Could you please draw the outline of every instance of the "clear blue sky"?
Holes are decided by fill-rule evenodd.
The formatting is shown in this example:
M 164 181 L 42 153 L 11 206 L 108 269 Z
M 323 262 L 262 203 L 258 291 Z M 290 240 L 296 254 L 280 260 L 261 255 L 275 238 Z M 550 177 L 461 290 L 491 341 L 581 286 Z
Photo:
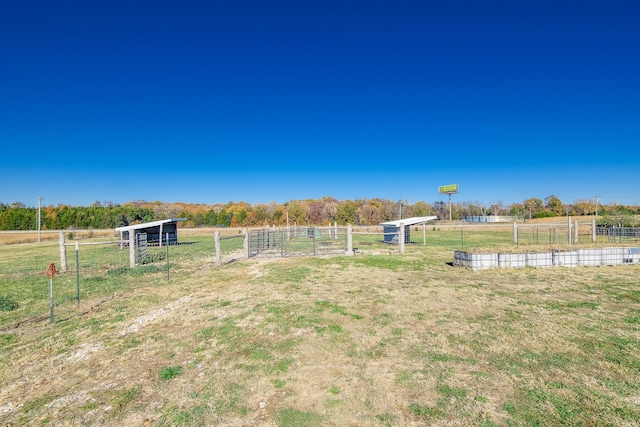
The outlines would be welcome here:
M 640 6 L 639 0 L 577 1 L 347 1 L 161 1 L 61 1 L 0 0 L 0 202 L 34 205 L 39 195 L 44 205 L 89 205 L 95 201 L 121 203 L 136 200 L 214 204 L 232 201 L 263 203 L 332 196 L 338 199 L 373 198 L 432 202 L 447 199 L 437 193 L 440 185 L 459 183 L 460 193 L 452 200 L 509 204 L 556 194 L 565 204 L 599 196 L 602 203 L 640 204 Z

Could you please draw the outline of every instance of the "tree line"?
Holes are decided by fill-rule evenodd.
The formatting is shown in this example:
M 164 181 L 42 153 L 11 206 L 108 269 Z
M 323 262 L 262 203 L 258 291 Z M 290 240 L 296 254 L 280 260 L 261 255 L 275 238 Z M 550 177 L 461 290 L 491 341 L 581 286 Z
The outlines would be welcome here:
M 133 224 L 171 218 L 186 218 L 181 227 L 248 227 L 266 225 L 325 225 L 332 224 L 377 225 L 382 222 L 416 216 L 435 216 L 444 220 L 449 219 L 449 204 L 441 200 L 431 203 L 420 201 L 413 203 L 376 198 L 371 199 L 339 200 L 329 197 L 318 199 L 294 200 L 284 203 L 251 204 L 244 202 L 232 202 L 210 205 L 200 204 L 135 201 L 120 205 L 109 202 L 95 202 L 90 206 L 73 206 L 64 205 L 40 207 L 41 230 L 93 229 L 106 229 Z M 563 216 L 581 216 L 598 214 L 598 224 L 603 225 L 639 226 L 640 206 L 608 205 L 597 204 L 594 200 L 582 200 L 572 204 L 564 204 L 555 194 L 543 199 L 531 198 L 506 206 L 501 203 L 488 205 L 478 202 L 459 202 L 451 204 L 451 216 L 453 220 L 460 220 L 466 217 L 489 216 L 511 216 L 516 220 Z M 33 230 L 37 228 L 37 208 L 26 207 L 23 203 L 16 202 L 9 204 L 0 203 L 0 230 Z

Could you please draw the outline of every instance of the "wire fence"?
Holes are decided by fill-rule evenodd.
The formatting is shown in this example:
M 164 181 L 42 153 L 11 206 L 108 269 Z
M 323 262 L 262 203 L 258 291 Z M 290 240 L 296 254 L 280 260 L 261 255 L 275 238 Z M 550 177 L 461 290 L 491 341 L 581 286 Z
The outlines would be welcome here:
M 128 252 L 120 250 L 118 243 L 107 243 L 100 245 L 78 245 L 72 256 L 67 246 L 64 246 L 64 256 L 67 256 L 67 266 L 61 264 L 62 255 L 60 245 L 48 243 L 31 245 L 27 248 L 11 246 L 0 246 L 0 277 L 1 286 L 0 295 L 4 304 L 23 308 L 21 319 L 15 318 L 17 323 L 30 319 L 38 319 L 43 316 L 53 318 L 52 309 L 58 319 L 71 316 L 79 307 L 84 297 L 93 298 L 107 295 L 119 288 L 118 273 L 122 273 L 128 265 Z M 47 276 L 47 268 L 52 264 L 56 271 L 52 278 Z M 11 313 L 4 313 L 6 317 L 11 317 Z
M 129 248 L 114 238 L 89 238 L 68 242 L 61 246 L 59 242 L 46 240 L 40 243 L 10 244 L 0 245 L 0 311 L 2 315 L 0 329 L 30 321 L 64 319 L 74 316 L 80 310 L 87 310 L 112 296 L 114 292 L 127 292 L 137 287 L 147 285 L 155 280 L 170 280 L 172 266 L 197 260 L 213 260 L 219 257 L 217 264 L 226 264 L 251 257 L 305 256 L 339 254 L 375 252 L 399 252 L 399 245 L 385 243 L 385 233 L 382 226 L 353 227 L 352 234 L 346 227 L 299 227 L 275 229 L 266 227 L 249 231 L 234 229 L 182 231 L 184 241 L 179 245 L 146 247 L 146 255 L 132 268 Z M 618 227 L 594 227 L 590 222 L 568 222 L 563 224 L 490 224 L 474 225 L 437 223 L 409 227 L 407 250 L 416 251 L 423 247 L 447 250 L 480 250 L 518 247 L 559 249 L 564 246 L 614 245 L 640 247 L 640 228 Z M 52 262 L 58 272 L 50 280 L 45 271 Z M 55 313 L 49 313 L 52 305 Z M 217 243 L 214 233 L 218 233 Z
M 241 259 L 246 258 L 245 247 L 246 231 L 242 230 L 242 234 L 228 235 L 219 237 L 219 242 L 216 242 L 215 252 L 216 256 L 216 262 L 218 265 L 223 264 L 227 264 Z
M 90 240 L 60 244 L 47 241 L 33 244 L 0 245 L 0 310 L 3 318 L 0 324 L 0 330 L 31 322 L 46 320 L 53 322 L 70 318 L 81 312 L 89 310 L 111 298 L 115 292 L 128 292 L 137 287 L 148 285 L 154 280 L 169 280 L 169 252 L 179 253 L 178 247 L 171 246 L 159 247 L 150 246 L 146 248 L 145 256 L 139 259 L 135 267 L 131 268 L 129 248 L 117 240 L 102 241 Z

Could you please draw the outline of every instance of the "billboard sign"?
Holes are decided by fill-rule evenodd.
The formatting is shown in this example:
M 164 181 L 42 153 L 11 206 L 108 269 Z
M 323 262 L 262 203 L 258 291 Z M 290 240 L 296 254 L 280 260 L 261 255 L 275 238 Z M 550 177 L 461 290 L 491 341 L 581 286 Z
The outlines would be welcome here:
M 454 194 L 458 192 L 458 184 L 451 184 L 449 185 L 439 186 L 439 193 L 442 194 Z

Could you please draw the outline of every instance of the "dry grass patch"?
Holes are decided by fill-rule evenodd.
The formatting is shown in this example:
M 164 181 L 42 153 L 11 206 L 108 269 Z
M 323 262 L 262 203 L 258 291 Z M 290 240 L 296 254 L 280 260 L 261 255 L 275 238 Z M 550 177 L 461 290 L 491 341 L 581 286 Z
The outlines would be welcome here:
M 0 421 L 12 425 L 56 425 L 66 420 L 73 425 L 218 425 L 303 426 L 542 425 L 632 425 L 640 421 L 640 344 L 640 287 L 637 266 L 472 271 L 451 267 L 452 252 L 412 246 L 406 255 L 361 255 L 342 257 L 251 260 L 215 267 L 209 257 L 188 252 L 174 257 L 171 282 L 167 282 L 161 272 L 119 276 L 121 291 L 112 292 L 95 310 L 84 309 L 53 324 L 44 321 L 1 326 Z

